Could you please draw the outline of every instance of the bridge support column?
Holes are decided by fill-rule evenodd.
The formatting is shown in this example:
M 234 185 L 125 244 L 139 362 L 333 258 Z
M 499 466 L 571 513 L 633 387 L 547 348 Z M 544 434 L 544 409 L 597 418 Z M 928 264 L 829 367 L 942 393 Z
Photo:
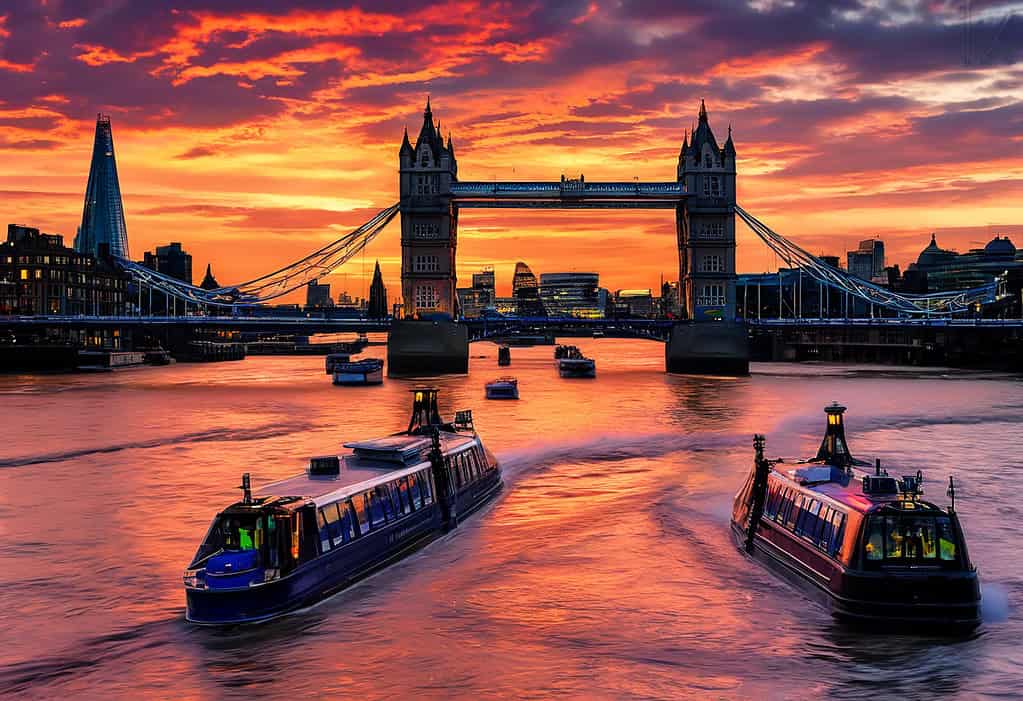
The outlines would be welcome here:
M 400 320 L 393 322 L 388 338 L 388 350 L 387 355 L 389 376 L 463 374 L 468 372 L 468 330 L 466 326 L 449 321 Z
M 684 374 L 749 375 L 749 346 L 746 328 L 744 324 L 727 322 L 701 323 L 690 322 L 673 325 L 665 351 L 666 372 Z

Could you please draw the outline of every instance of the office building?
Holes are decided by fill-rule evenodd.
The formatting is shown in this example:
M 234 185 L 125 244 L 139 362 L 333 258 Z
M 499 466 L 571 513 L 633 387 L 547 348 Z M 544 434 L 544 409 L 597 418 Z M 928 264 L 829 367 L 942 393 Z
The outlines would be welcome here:
M 539 295 L 547 315 L 553 317 L 601 318 L 604 316 L 604 308 L 599 299 L 599 277 L 597 273 L 544 273 L 540 276 Z
M 180 242 L 172 242 L 168 245 L 157 247 L 153 253 L 149 252 L 144 253 L 143 265 L 155 271 L 192 285 L 192 256 L 184 251 Z
M 331 297 L 330 284 L 326 283 L 321 284 L 315 281 L 310 281 L 307 285 L 306 307 L 311 308 L 329 308 L 334 306 L 333 301 Z
M 64 246 L 63 236 L 42 233 L 36 228 L 10 224 L 5 242 L 0 245 L 0 315 L 81 315 L 121 316 L 128 313 L 127 277 L 104 258 L 95 258 Z M 100 251 L 107 252 L 105 244 Z
M 114 151 L 110 118 L 105 115 L 98 115 L 91 163 L 84 202 L 82 222 L 76 238 L 74 247 L 79 253 L 99 257 L 100 246 L 105 245 L 112 256 L 128 258 L 129 252 L 125 220 Z

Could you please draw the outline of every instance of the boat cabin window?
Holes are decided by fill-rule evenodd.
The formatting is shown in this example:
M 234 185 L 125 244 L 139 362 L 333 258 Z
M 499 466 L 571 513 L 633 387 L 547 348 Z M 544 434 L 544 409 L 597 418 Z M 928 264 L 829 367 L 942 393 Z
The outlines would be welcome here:
M 959 556 L 956 535 L 949 517 L 917 514 L 873 514 L 868 520 L 864 542 L 864 555 L 867 566 L 925 564 L 940 566 L 948 566 L 959 563 Z
M 419 471 L 417 481 L 419 485 L 422 497 L 422 501 L 423 505 L 429 505 L 433 503 L 433 498 L 432 485 L 428 471 Z
M 402 477 L 398 482 L 398 493 L 401 503 L 402 513 L 406 515 L 412 513 L 414 507 L 412 503 L 409 485 L 407 477 Z
M 414 472 L 408 476 L 408 492 L 412 499 L 412 507 L 415 509 L 422 507 L 422 496 L 419 492 L 419 473 Z
M 768 497 L 765 506 L 765 516 L 773 520 L 787 530 L 810 541 L 816 548 L 834 557 L 840 548 L 844 531 L 846 515 L 838 509 L 808 495 L 800 493 L 795 489 L 775 483 L 769 485 Z
M 342 502 L 326 505 L 317 511 L 317 521 L 319 532 L 319 537 L 322 553 L 352 541 L 355 537 L 355 522 L 347 502 Z
M 364 494 L 358 494 L 352 497 L 351 501 L 356 515 L 356 519 L 359 527 L 359 532 L 364 535 L 369 532 L 369 515 Z

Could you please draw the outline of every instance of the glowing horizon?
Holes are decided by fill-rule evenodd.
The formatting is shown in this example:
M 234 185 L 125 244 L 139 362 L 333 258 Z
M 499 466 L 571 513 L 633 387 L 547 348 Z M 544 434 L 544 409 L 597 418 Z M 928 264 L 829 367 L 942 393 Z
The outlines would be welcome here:
M 731 124 L 738 154 L 739 204 L 811 252 L 844 256 L 862 239 L 881 236 L 890 261 L 905 268 L 936 234 L 942 247 L 967 251 L 1003 234 L 1023 246 L 1023 29 L 1017 2 L 992 2 L 967 19 L 953 3 L 807 3 L 758 1 L 718 7 L 661 7 L 646 3 L 561 2 L 558 6 L 448 2 L 440 5 L 391 2 L 322 10 L 316 2 L 291 4 L 280 12 L 254 11 L 234 1 L 190 3 L 188 8 L 110 4 L 78 14 L 72 4 L 32 3 L 0 13 L 0 148 L 7 164 L 0 175 L 6 223 L 22 223 L 72 239 L 80 220 L 96 112 L 110 114 L 133 257 L 172 241 L 181 241 L 199 272 L 210 262 L 221 284 L 252 279 L 333 240 L 397 199 L 397 152 L 406 123 L 414 139 L 428 93 L 445 134 L 452 132 L 462 180 L 552 180 L 583 172 L 589 180 L 673 180 L 681 139 L 705 97 L 719 142 Z M 656 288 L 659 280 L 678 277 L 673 216 L 665 212 L 461 212 L 457 271 L 461 286 L 483 265 L 494 265 L 500 294 L 508 292 L 515 261 L 524 260 L 536 272 L 593 271 L 607 289 Z M 392 301 L 401 289 L 398 226 L 393 223 L 364 254 L 327 279 L 336 294 L 365 295 L 378 258 Z M 777 269 L 773 254 L 740 226 L 737 267 L 745 273 Z

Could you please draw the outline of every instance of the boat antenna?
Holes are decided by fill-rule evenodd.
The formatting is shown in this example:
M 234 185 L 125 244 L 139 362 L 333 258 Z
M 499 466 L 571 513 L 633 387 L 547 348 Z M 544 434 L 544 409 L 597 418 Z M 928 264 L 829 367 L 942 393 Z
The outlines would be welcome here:
M 847 408 L 835 402 L 824 408 L 827 417 L 826 432 L 817 454 L 814 460 L 826 463 L 841 468 L 850 469 L 852 464 L 857 462 L 851 455 L 848 448 L 844 432 L 844 424 L 843 415 Z
M 242 477 L 242 484 L 238 487 L 243 490 L 243 503 L 247 505 L 252 503 L 252 499 L 250 477 L 250 473 L 244 473 Z
M 951 504 L 948 510 L 950 514 L 955 512 L 955 487 L 953 478 L 950 474 L 947 492 L 947 496 L 951 499 Z
M 413 396 L 413 407 L 407 432 L 410 434 L 415 433 L 422 433 L 424 428 L 434 426 L 440 426 L 443 422 L 440 416 L 438 406 L 438 398 L 439 390 L 434 387 L 420 387 L 412 390 Z

